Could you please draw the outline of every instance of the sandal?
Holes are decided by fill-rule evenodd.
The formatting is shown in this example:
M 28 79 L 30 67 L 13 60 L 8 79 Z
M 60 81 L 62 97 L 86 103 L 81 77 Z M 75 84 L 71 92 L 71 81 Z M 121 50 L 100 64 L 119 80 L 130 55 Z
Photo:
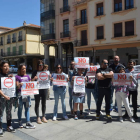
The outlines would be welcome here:
M 41 121 L 45 123 L 47 123 L 48 122 L 46 118 L 44 116 Z
M 37 118 L 37 123 L 40 124 L 42 124 L 42 122 L 40 118 L 38 120 Z

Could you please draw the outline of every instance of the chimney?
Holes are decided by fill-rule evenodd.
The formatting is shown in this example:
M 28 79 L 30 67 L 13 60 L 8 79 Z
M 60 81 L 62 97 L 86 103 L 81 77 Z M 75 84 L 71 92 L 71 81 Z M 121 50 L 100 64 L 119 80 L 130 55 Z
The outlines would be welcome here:
M 24 27 L 26 25 L 26 21 L 24 21 L 23 23 Z

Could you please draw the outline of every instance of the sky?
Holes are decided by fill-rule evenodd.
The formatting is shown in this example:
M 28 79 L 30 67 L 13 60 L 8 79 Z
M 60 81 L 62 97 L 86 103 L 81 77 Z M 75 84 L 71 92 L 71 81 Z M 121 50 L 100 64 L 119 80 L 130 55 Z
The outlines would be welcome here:
M 0 26 L 8 27 L 13 28 L 19 27 L 23 25 L 23 21 L 26 21 L 27 24 L 33 23 L 32 24 L 40 25 L 40 0 L 0 0 Z

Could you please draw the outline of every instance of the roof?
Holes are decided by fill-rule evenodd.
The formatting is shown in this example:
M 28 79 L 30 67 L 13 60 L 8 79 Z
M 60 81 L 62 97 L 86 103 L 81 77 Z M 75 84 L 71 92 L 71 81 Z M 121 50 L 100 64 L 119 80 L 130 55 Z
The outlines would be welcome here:
M 40 28 L 40 26 L 33 24 L 28 24 L 15 28 L 9 28 L 9 30 L 4 32 L 0 33 L 0 35 L 5 34 L 9 32 L 11 32 L 15 30 L 17 30 L 21 28 L 27 27 L 36 28 Z M 1 25 L 0 27 L 2 27 Z M 5 28 L 7 28 L 6 26 Z
M 0 29 L 11 30 L 15 28 L 12 28 L 0 26 Z

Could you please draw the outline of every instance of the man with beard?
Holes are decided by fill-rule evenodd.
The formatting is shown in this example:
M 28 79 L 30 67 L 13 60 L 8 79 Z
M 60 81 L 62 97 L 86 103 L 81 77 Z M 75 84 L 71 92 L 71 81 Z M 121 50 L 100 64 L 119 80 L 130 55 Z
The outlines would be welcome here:
M 113 75 L 113 72 L 111 68 L 108 68 L 108 61 L 105 59 L 102 60 L 101 68 L 100 68 L 96 71 L 98 82 L 98 95 L 97 99 L 98 97 L 97 103 L 96 118 L 97 119 L 101 118 L 100 117 L 100 113 L 101 109 L 102 101 L 105 95 L 105 101 L 106 107 L 105 109 L 107 118 L 111 119 L 110 112 L 110 108 L 111 92 L 111 83 Z
M 138 82 L 136 80 L 133 74 L 134 68 L 134 64 L 133 60 L 130 60 L 128 63 L 128 69 L 126 69 L 126 73 L 132 73 L 133 77 L 134 78 L 132 79 L 136 81 L 135 83 L 137 83 L 136 86 L 134 83 L 134 86 L 133 87 L 129 87 L 128 91 L 129 89 L 129 96 L 128 97 L 130 102 L 130 97 L 132 94 L 132 99 L 133 113 L 133 118 L 138 119 L 137 112 L 137 97 L 138 93 L 137 89 L 138 87 Z M 127 111 L 126 110 L 124 117 L 123 115 L 124 119 L 126 117 L 128 117 Z
M 109 66 L 110 69 L 111 67 L 114 73 L 118 73 L 118 71 L 120 67 L 125 68 L 125 66 L 123 66 L 120 62 L 119 64 L 120 59 L 119 56 L 115 55 L 117 56 L 114 56 L 114 63 Z M 112 111 L 113 107 L 113 98 L 114 88 L 116 87 L 112 86 L 111 100 L 110 103 L 111 103 L 111 107 L 110 111 Z M 116 100 L 115 101 L 114 109 L 117 113 L 118 111 Z

